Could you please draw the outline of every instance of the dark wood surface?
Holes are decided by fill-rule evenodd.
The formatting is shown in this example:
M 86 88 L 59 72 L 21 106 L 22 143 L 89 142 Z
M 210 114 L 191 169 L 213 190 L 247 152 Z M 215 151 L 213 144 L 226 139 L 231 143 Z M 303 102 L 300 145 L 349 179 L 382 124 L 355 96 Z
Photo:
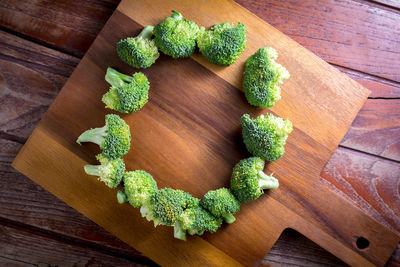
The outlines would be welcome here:
M 10 163 L 82 56 L 117 4 L 116 1 L 76 1 L 38 1 L 33 4 L 17 1 L 1 1 L 0 6 L 0 21 L 2 28 L 0 43 L 0 104 L 0 139 L 1 165 L 0 224 L 11 233 L 7 237 L 8 241 L 1 240 L 0 259 L 15 263 L 54 263 L 53 258 L 64 259 L 56 254 L 60 250 L 70 255 L 75 263 L 91 263 L 90 258 L 79 258 L 74 251 L 85 251 L 93 259 L 108 264 L 110 256 L 115 257 L 116 266 L 124 259 L 134 263 L 152 264 L 144 257 L 12 169 Z M 280 1 L 242 1 L 241 4 L 370 89 L 372 93 L 353 125 L 321 175 L 324 181 L 366 212 L 395 231 L 400 232 L 399 189 L 400 166 L 399 161 L 399 107 L 400 87 L 398 81 L 400 54 L 399 31 L 400 11 L 388 1 L 357 1 L 298 1 L 284 4 Z M 316 264 L 343 265 L 337 259 L 293 231 L 286 231 L 266 257 L 264 263 L 282 263 L 303 265 Z M 23 244 L 31 242 L 36 245 L 29 256 Z M 395 252 L 388 264 L 399 264 L 399 253 Z M 47 244 L 54 244 L 54 255 Z M 20 250 L 13 244 L 21 242 Z

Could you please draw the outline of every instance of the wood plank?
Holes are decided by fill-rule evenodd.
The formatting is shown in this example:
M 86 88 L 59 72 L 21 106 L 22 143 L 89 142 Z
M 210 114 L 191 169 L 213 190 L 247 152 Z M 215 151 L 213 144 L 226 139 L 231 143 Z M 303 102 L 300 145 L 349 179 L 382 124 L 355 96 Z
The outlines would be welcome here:
M 383 100 L 381 99 L 369 99 L 360 111 L 346 135 L 341 142 L 342 146 L 351 148 L 390 159 L 400 161 L 400 99 Z
M 347 266 L 346 264 L 331 254 L 326 252 L 316 244 L 297 232 L 291 229 L 286 229 L 282 234 L 275 245 L 271 249 L 261 263 L 267 266 L 338 266 Z
M 355 204 L 365 212 L 384 224 L 395 232 L 400 233 L 400 195 L 398 190 L 400 182 L 400 165 L 390 161 L 342 148 L 338 148 L 326 166 L 321 174 L 322 178 L 327 181 L 331 189 L 351 200 Z
M 33 39 L 74 55 L 77 56 L 82 56 L 113 11 L 118 1 L 107 2 L 86 0 L 84 1 L 55 1 L 42 0 L 33 2 L 12 0 L 5 0 L 0 2 L 0 24 L 4 27 L 29 37 Z
M 251 110 L 243 100 L 243 95 L 230 84 L 214 76 L 206 69 L 189 59 L 180 61 L 176 64 L 168 64 L 168 58 L 163 57 L 150 69 L 145 71 L 153 85 L 151 100 L 140 113 L 125 117 L 128 123 L 135 126 L 134 136 L 141 142 L 135 142 L 135 149 L 125 157 L 129 169 L 144 168 L 154 174 L 161 187 L 166 185 L 186 190 L 199 197 L 208 190 L 227 184 L 225 177 L 229 177 L 233 164 L 244 155 L 239 154 L 236 133 L 230 132 L 237 127 L 238 119 L 244 111 L 256 114 L 261 111 Z M 236 223 L 213 235 L 205 236 L 206 243 L 200 243 L 199 239 L 194 238 L 179 250 L 183 255 L 192 255 L 190 246 L 205 246 L 201 251 L 208 261 L 221 263 L 221 257 L 215 258 L 212 253 L 224 253 L 247 265 L 258 261 L 273 244 L 285 226 L 293 227 L 353 265 L 383 264 L 397 242 L 397 237 L 336 195 L 326 190 L 319 182 L 319 172 L 331 153 L 297 127 L 292 135 L 295 142 L 289 140 L 285 156 L 279 163 L 284 166 L 300 158 L 308 163 L 290 164 L 291 168 L 280 169 L 276 163 L 268 166 L 281 179 L 282 189 L 270 193 L 270 197 L 266 197 L 247 206 L 253 208 L 241 210 Z M 118 22 L 111 19 L 88 53 L 77 68 L 20 155 L 28 155 L 35 150 L 43 156 L 27 160 L 22 156 L 17 157 L 15 164 L 47 189 L 110 231 L 161 263 L 170 264 L 176 258 L 168 258 L 169 249 L 181 245 L 176 242 L 170 243 L 168 232 L 151 230 L 139 222 L 121 222 L 122 213 L 134 221 L 138 214 L 112 202 L 115 195 L 94 180 L 87 180 L 82 177 L 81 165 L 92 158 L 97 149 L 86 145 L 83 150 L 75 145 L 76 136 L 89 124 L 103 124 L 104 106 L 97 100 L 94 104 L 84 98 L 97 99 L 103 94 L 98 88 L 104 88 L 104 67 L 119 65 L 122 72 L 129 72 L 129 67 L 121 63 L 115 55 L 114 45 L 122 33 L 140 30 L 139 26 L 128 22 L 117 12 L 113 16 L 120 16 Z M 354 233 L 364 235 L 372 242 L 368 251 L 354 251 Z M 59 160 L 57 164 L 50 164 L 47 160 L 45 169 L 42 158 L 54 153 Z M 164 144 L 174 144 L 174 161 L 182 164 L 169 163 L 170 147 Z M 341 228 L 344 213 L 349 224 L 354 225 L 353 230 Z M 214 113 L 210 116 L 199 103 L 207 104 Z M 60 175 L 49 181 L 42 180 L 53 172 Z M 151 148 L 162 133 L 164 143 L 156 143 L 157 149 Z M 200 173 L 203 181 L 200 185 L 193 175 Z M 332 206 L 333 202 L 340 203 L 341 214 Z M 75 187 L 73 196 L 61 193 Z M 153 249 L 154 241 L 158 247 L 165 241 L 163 250 Z M 260 236 L 256 229 L 263 227 L 265 236 Z M 146 244 L 138 243 L 137 238 L 149 240 Z M 348 79 L 337 72 L 331 71 L 341 79 Z M 73 118 L 75 122 L 68 127 L 65 123 Z M 180 91 L 171 91 L 170 88 L 185 88 Z M 45 139 L 49 142 L 45 147 L 41 147 Z M 324 67 L 329 68 L 328 64 L 318 61 Z M 249 218 L 253 220 L 241 220 L 241 216 Z M 347 89 L 358 84 L 348 84 Z M 158 3 L 157 7 L 163 7 L 164 3 Z M 214 246 L 211 254 L 208 246 Z M 365 232 L 371 227 L 373 233 Z M 84 75 L 83 70 L 92 70 Z M 237 235 L 242 230 L 246 235 Z M 65 168 L 72 169 L 65 174 Z M 86 113 L 79 112 L 84 107 Z M 76 170 L 70 166 L 79 166 Z M 291 207 L 285 211 L 285 205 Z M 107 216 L 98 216 L 107 212 Z M 196 250 L 196 259 L 200 256 Z M 55 179 L 62 179 L 55 184 Z M 217 246 L 221 251 L 214 251 Z M 229 117 L 225 112 L 229 109 Z M 298 144 L 308 144 L 302 147 Z M 203 99 L 206 94 L 207 102 Z
M 78 59 L 19 38 L 13 35 L 0 31 L 0 104 L 0 132 L 13 136 L 23 142 L 29 135 L 49 106 L 72 71 L 79 61 Z
M 395 8 L 400 9 L 400 2 L 396 0 L 372 0 L 372 1 L 380 4 L 384 4 L 386 6 Z
M 352 70 L 338 66 L 334 66 L 344 73 L 371 91 L 369 98 L 382 98 L 386 99 L 395 98 L 400 98 L 400 83 L 395 82 L 367 74 L 357 71 Z
M 399 54 L 395 48 L 399 46 L 398 29 L 399 14 L 375 6 L 371 8 L 369 4 L 350 0 L 338 2 L 333 0 L 321 2 L 314 0 L 295 2 L 285 2 L 273 0 L 265 1 L 253 0 L 249 1 L 237 1 L 242 5 L 294 39 L 327 61 L 343 66 L 399 81 L 396 77 L 399 61 Z M 7 0 L 0 3 L 0 25 L 25 35 L 33 39 L 78 56 L 83 55 L 119 1 L 115 0 L 106 1 L 80 1 L 78 5 L 77 1 L 36 1 L 34 6 L 25 1 Z M 41 14 L 49 14 L 49 18 L 43 19 Z M 21 4 L 34 8 L 20 8 Z
M 11 266 L 18 266 L 22 265 L 27 266 L 31 265 L 38 266 L 100 266 L 146 266 L 142 264 L 133 262 L 128 259 L 121 258 L 110 255 L 105 251 L 99 251 L 95 249 L 64 240 L 54 239 L 44 234 L 37 233 L 24 229 L 13 227 L 9 225 L 0 224 L 0 262 L 7 262 L 12 264 Z
M 381 8 L 363 1 L 346 0 L 342 1 L 337 0 L 321 1 L 316 0 L 294 1 L 280 1 L 276 0 L 262 1 L 248 1 L 238 0 L 239 3 L 261 18 L 309 49 L 314 53 L 331 63 L 383 77 L 396 81 L 400 81 L 400 75 L 398 71 L 400 67 L 400 25 L 400 13 Z

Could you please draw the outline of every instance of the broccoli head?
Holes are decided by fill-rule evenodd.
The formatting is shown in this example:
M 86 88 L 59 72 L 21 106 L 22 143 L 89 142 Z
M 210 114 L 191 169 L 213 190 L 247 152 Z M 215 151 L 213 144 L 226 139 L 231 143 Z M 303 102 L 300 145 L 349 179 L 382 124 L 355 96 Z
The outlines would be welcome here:
M 122 196 L 123 192 L 121 191 L 117 194 L 118 202 L 121 203 L 128 201 L 133 207 L 138 208 L 145 204 L 149 199 L 152 194 L 157 190 L 157 186 L 156 182 L 150 174 L 145 171 L 141 170 L 134 171 L 124 172 L 123 178 L 125 193 L 126 197 Z
M 196 46 L 196 40 L 199 29 L 196 23 L 192 21 L 188 21 L 178 12 L 172 9 L 172 16 L 167 18 L 158 24 L 154 28 L 155 42 L 158 48 L 165 54 L 173 57 L 174 58 L 181 58 L 188 57 L 194 53 Z
M 243 114 L 241 121 L 243 139 L 248 151 L 255 156 L 260 157 L 269 161 L 274 161 L 281 157 L 285 151 L 284 147 L 288 135 L 293 131 L 292 123 L 288 120 L 284 120 L 271 114 L 267 114 L 266 116 L 262 115 L 253 120 L 252 120 L 248 114 Z
M 141 212 L 143 217 L 145 217 L 149 220 L 153 220 L 155 226 L 162 224 L 162 225 L 173 226 L 177 221 L 184 209 L 194 206 L 199 203 L 198 199 L 193 197 L 188 193 L 181 190 L 176 190 L 169 188 L 164 188 L 154 192 L 150 197 L 148 201 L 141 207 Z
M 225 23 L 215 24 L 211 29 L 207 31 L 202 27 L 198 35 L 197 42 L 200 51 L 211 63 L 225 66 L 230 65 L 236 61 L 240 56 L 246 47 L 246 34 L 245 27 L 243 23 L 239 22 L 235 28 L 234 23 Z
M 129 152 L 130 146 L 131 137 L 129 125 L 126 124 L 124 120 L 117 115 L 113 114 L 108 114 L 105 118 L 105 126 L 100 128 L 96 128 L 88 130 L 83 133 L 78 137 L 77 142 L 79 145 L 82 142 L 92 142 L 99 145 L 102 151 L 102 155 L 109 160 L 117 159 Z
M 223 218 L 228 223 L 233 223 L 235 220 L 234 214 L 238 212 L 240 208 L 240 204 L 233 194 L 232 194 L 228 188 L 222 188 L 217 190 L 207 192 L 203 197 L 201 204 L 204 208 L 208 210 L 211 214 L 219 218 Z
M 154 40 L 151 40 L 153 33 L 154 26 L 146 26 L 139 35 L 133 38 L 129 37 L 123 40 L 120 40 L 117 44 L 117 52 L 120 58 L 126 63 L 133 67 L 138 68 L 147 68 L 151 66 L 156 60 L 159 56 L 158 50 Z
M 271 175 L 270 177 L 263 172 L 265 161 L 258 157 L 252 157 L 242 160 L 234 166 L 231 181 L 230 187 L 232 192 L 239 201 L 243 203 L 259 198 L 263 193 L 263 189 L 276 189 L 279 185 L 279 181 Z
M 206 210 L 199 205 L 194 205 L 196 206 L 185 209 L 181 214 L 177 222 L 174 227 L 174 237 L 182 240 L 186 240 L 186 232 L 192 235 L 202 235 L 206 231 L 213 233 L 215 233 L 222 223 L 222 219 L 215 217 Z
M 106 74 L 105 79 L 111 86 L 108 92 L 102 96 L 102 100 L 106 105 L 106 107 L 117 111 L 123 113 L 132 113 L 142 108 L 148 101 L 149 82 L 147 78 L 143 73 L 139 72 L 133 74 L 133 76 L 129 76 L 121 73 L 109 67 Z
M 115 188 L 121 183 L 123 173 L 125 169 L 125 165 L 122 159 L 118 158 L 113 160 L 108 159 L 101 154 L 95 156 L 100 163 L 100 165 L 85 165 L 84 168 L 85 172 L 90 175 L 99 176 L 98 179 L 106 184 L 109 188 Z
M 275 62 L 278 55 L 276 50 L 270 47 L 265 47 L 260 49 L 247 59 L 245 66 L 243 87 L 244 89 L 246 98 L 251 105 L 262 107 L 271 107 L 281 98 L 280 94 L 281 90 L 278 84 L 282 84 L 284 80 L 288 79 L 290 76 L 289 72 L 281 65 Z

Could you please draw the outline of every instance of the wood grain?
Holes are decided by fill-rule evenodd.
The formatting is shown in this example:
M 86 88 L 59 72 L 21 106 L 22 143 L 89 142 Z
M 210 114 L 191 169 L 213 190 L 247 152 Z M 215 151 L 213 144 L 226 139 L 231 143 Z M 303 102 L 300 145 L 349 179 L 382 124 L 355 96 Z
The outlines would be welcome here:
M 370 83 L 369 88 L 369 89 L 373 91 L 373 94 L 370 96 L 377 97 L 396 97 L 394 93 L 398 92 L 396 88 L 396 83 L 391 82 L 389 81 L 383 80 L 378 77 L 373 76 L 355 71 L 353 71 L 343 68 L 339 68 L 344 70 L 342 71 L 347 72 L 348 72 L 351 76 L 353 73 L 362 77 L 363 78 L 359 80 L 362 82 L 365 80 L 369 81 L 370 80 L 375 80 L 375 79 L 379 82 L 373 83 L 375 82 Z M 9 58 L 6 59 L 10 59 L 14 61 L 17 61 L 18 57 L 17 46 L 12 46 L 12 50 L 16 53 Z M 19 62 L 18 63 L 25 66 L 29 67 L 33 65 L 30 61 L 29 63 L 29 58 L 25 58 Z M 20 120 L 19 118 L 19 123 L 26 124 L 24 120 L 30 120 L 28 119 L 30 118 L 21 116 Z M 47 62 L 43 62 L 45 63 L 39 66 L 40 67 L 34 66 L 36 70 L 38 69 L 42 69 L 47 65 L 44 65 L 49 63 Z M 29 43 L 27 47 L 31 46 L 43 48 L 43 47 L 35 45 L 32 43 L 26 42 Z M 281 253 L 281 254 L 284 260 L 285 256 L 289 258 L 287 259 L 291 259 L 291 257 L 287 255 L 284 255 L 284 253 Z M 46 71 L 53 70 L 53 68 L 58 64 L 53 64 L 55 65 L 51 67 L 47 69 L 46 70 Z M 31 52 L 29 56 L 34 56 L 35 58 L 35 53 Z M 18 52 L 24 52 L 20 54 L 24 55 L 26 51 L 21 50 Z M 382 86 L 381 88 L 380 84 L 385 84 L 383 85 L 390 84 L 387 86 Z M 49 204 L 44 204 L 44 207 L 51 204 L 51 200 Z M 61 84 L 63 83 L 63 78 L 60 78 Z M 2 46 L 2 51 L 0 51 L 0 54 L 4 51 L 3 47 Z M 47 4 L 46 8 L 50 6 L 51 6 L 51 4 Z M 20 41 L 19 39 L 17 43 L 24 43 Z M 377 94 L 373 95 L 376 90 Z M 0 39 L 0 43 L 4 40 Z M 15 84 L 19 83 L 15 80 Z M 364 83 L 364 85 L 368 87 L 368 85 Z M 77 28 L 80 25 L 76 25 Z M 59 68 L 60 71 L 63 68 Z M 45 71 L 41 72 L 45 74 Z M 377 162 L 380 159 L 376 159 Z M 68 68 L 71 69 L 72 72 L 72 68 Z M 353 76 L 351 77 L 355 77 L 357 76 Z M 379 91 L 377 90 L 375 89 L 379 89 Z M 61 217 L 61 221 L 62 223 L 62 219 Z M 26 81 L 29 82 L 29 80 Z M 23 203 L 20 204 L 23 205 Z M 44 8 L 46 7 L 41 7 Z M 20 38 L 15 38 L 18 39 Z M 26 60 L 28 61 L 23 61 Z M 62 67 L 65 68 L 67 67 Z M 64 80 L 65 82 L 65 77 Z M 23 131 L 26 132 L 28 131 Z M 8 135 L 7 138 L 9 137 Z
M 237 2 L 242 5 L 303 45 L 327 61 L 343 66 L 384 77 L 380 72 L 396 75 L 398 66 L 398 40 L 398 28 L 390 26 L 400 19 L 398 14 L 375 6 L 371 11 L 367 2 L 363 1 L 326 1 L 322 3 L 315 0 L 302 1 L 302 4 L 272 0 L 265 1 L 252 0 Z M 8 0 L 0 2 L 0 25 L 12 31 L 16 32 L 41 43 L 78 56 L 83 55 L 113 10 L 119 2 L 118 0 L 102 1 L 80 1 L 78 5 L 77 1 L 35 1 L 35 5 L 15 0 Z M 386 48 L 387 36 L 391 37 L 395 42 L 388 51 Z M 53 14 L 45 19 L 42 19 L 41 14 Z M 21 3 L 30 7 L 25 9 L 19 8 Z M 376 57 L 376 60 L 366 60 L 372 56 Z M 307 26 L 311 20 L 312 27 Z M 389 64 L 381 64 L 389 60 Z M 353 16 L 346 16 L 349 12 Z M 392 48 L 395 53 L 394 58 Z
M 5 218 L 9 221 L 13 221 L 19 224 L 26 224 L 50 233 L 87 243 L 93 244 L 111 253 L 115 253 L 134 262 L 143 262 L 144 258 L 135 250 L 108 233 L 100 227 L 83 216 L 39 186 L 10 167 L 11 162 L 22 145 L 9 141 L 0 140 L 0 147 L 8 149 L 0 149 L 0 178 L 0 218 Z M 293 230 L 288 230 L 283 232 L 268 254 L 264 257 L 263 262 L 266 264 L 276 264 L 277 262 L 289 264 L 294 263 L 299 266 L 309 266 L 310 262 L 317 264 L 327 264 L 331 266 L 345 266 L 342 262 L 326 251 Z M 23 260 L 30 259 L 28 254 Z
M 141 112 L 125 118 L 131 125 L 135 125 L 136 147 L 126 158 L 129 168 L 145 168 L 157 177 L 160 186 L 167 185 L 184 189 L 199 197 L 207 190 L 226 184 L 226 179 L 215 179 L 215 177 L 228 177 L 234 162 L 240 157 L 236 133 L 232 134 L 239 117 L 245 111 L 256 113 L 261 111 L 251 111 L 238 90 L 189 59 L 165 68 L 168 59 L 162 57 L 152 68 L 146 71 L 153 85 L 151 101 Z M 264 256 L 265 250 L 271 247 L 283 229 L 282 224 L 272 223 L 265 225 L 265 219 L 278 223 L 278 218 L 291 224 L 285 225 L 295 228 L 352 264 L 369 264 L 368 260 L 382 265 L 382 255 L 389 256 L 397 239 L 394 235 L 386 236 L 384 228 L 361 213 L 357 213 L 347 202 L 319 186 L 317 176 L 331 153 L 297 128 L 293 135 L 294 140 L 308 146 L 300 147 L 293 143 L 288 143 L 287 162 L 292 162 L 301 152 L 307 165 L 300 164 L 291 170 L 277 170 L 277 165 L 269 165 L 270 170 L 275 171 L 282 180 L 283 191 L 293 187 L 293 181 L 299 181 L 297 177 L 301 173 L 306 182 L 299 185 L 289 196 L 276 193 L 253 204 L 253 209 L 244 209 L 239 215 L 237 223 L 214 235 L 205 237 L 208 242 L 243 263 L 250 263 L 258 260 Z M 70 163 L 78 167 L 82 160 L 76 157 L 73 153 L 89 161 L 96 149 L 89 146 L 84 150 L 79 149 L 74 142 L 77 135 L 89 124 L 102 124 L 104 109 L 99 101 L 92 103 L 84 99 L 96 99 L 102 95 L 100 90 L 79 90 L 80 85 L 86 88 L 104 88 L 103 71 L 108 64 L 115 65 L 119 62 L 112 45 L 117 40 L 122 38 L 115 33 L 122 33 L 129 29 L 139 30 L 138 25 L 129 24 L 121 17 L 116 24 L 110 21 L 80 64 L 58 97 L 22 152 L 29 154 L 33 146 L 39 145 L 34 150 L 43 149 L 35 140 L 43 140 L 47 135 L 53 138 L 50 150 L 47 144 L 43 156 L 55 149 L 60 162 L 66 163 L 66 156 L 77 163 Z M 135 225 L 141 233 L 124 230 L 124 236 L 120 236 L 125 226 L 120 222 L 117 228 L 113 221 L 116 213 L 107 216 L 108 220 L 101 219 L 99 212 L 86 206 L 87 194 L 94 197 L 98 194 L 111 197 L 102 185 L 80 178 L 80 168 L 72 173 L 66 173 L 62 182 L 55 185 L 40 179 L 30 167 L 31 163 L 18 156 L 15 164 L 25 171 L 29 171 L 37 181 L 59 197 L 61 192 L 74 185 L 87 190 L 96 190 L 91 192 L 76 191 L 82 196 L 62 196 L 66 202 L 129 243 L 146 252 L 150 247 L 136 242 L 137 235 L 145 235 L 144 239 L 151 243 L 160 240 L 157 234 L 164 235 L 168 232 L 157 232 L 149 238 L 149 227 L 142 224 Z M 368 229 L 371 225 L 380 235 L 366 234 L 371 241 L 370 251 L 356 253 L 352 250 L 354 234 L 361 229 Z M 363 222 L 350 232 L 333 226 L 342 218 L 329 206 L 333 201 L 338 203 L 350 222 Z M 47 169 L 39 176 L 45 177 L 54 171 L 60 172 L 68 167 L 63 164 L 49 166 L 46 162 Z M 236 236 L 236 243 L 228 241 L 241 230 L 254 237 L 252 241 L 242 236 Z M 158 261 L 168 263 L 165 253 L 158 251 L 163 257 L 153 251 L 151 256 Z M 163 143 L 157 144 L 157 154 L 152 153 L 154 142 L 159 134 L 163 134 Z M 192 175 L 200 172 L 207 183 L 199 185 Z M 107 202 L 101 204 L 103 213 L 110 209 L 115 210 L 114 203 Z M 254 235 L 258 227 L 263 227 L 270 238 Z M 301 216 L 289 210 L 284 210 L 283 204 L 293 203 L 291 207 Z M 318 202 L 318 196 L 310 191 L 310 187 L 326 197 Z M 215 112 L 212 116 L 201 107 L 205 104 Z M 249 252 L 249 248 L 255 244 L 260 245 L 261 250 Z M 207 259 L 213 262 L 217 259 L 207 250 Z M 240 220 L 240 216 L 251 217 L 252 226 L 247 221 Z M 175 144 L 174 154 L 170 154 L 171 149 L 164 144 Z M 75 118 L 74 124 L 66 126 L 64 122 Z M 195 239 L 192 246 L 206 246 Z M 40 167 L 43 161 L 35 159 L 33 164 Z M 168 88 L 185 88 L 178 93 Z M 206 158 L 214 162 L 203 167 Z M 187 244 L 182 253 L 191 253 Z M 148 158 L 159 163 L 152 166 Z M 168 177 L 180 177 L 172 182 Z M 125 65 L 121 70 L 125 72 L 129 70 Z M 172 156 L 176 159 L 172 162 L 167 159 Z M 294 197 L 299 193 L 307 197 Z M 84 75 L 84 69 L 92 70 Z M 201 92 L 195 88 L 207 88 Z M 84 108 L 86 112 L 82 114 L 79 110 Z M 230 111 L 228 118 L 225 114 L 226 110 Z M 160 79 L 160 73 L 166 75 Z M 95 117 L 88 114 L 100 114 Z M 170 112 L 172 105 L 175 112 Z M 196 78 L 201 74 L 202 80 Z M 333 223 L 326 225 L 327 220 Z M 324 216 L 319 210 L 324 210 Z M 173 245 L 168 242 L 168 248 Z M 302 217 L 307 218 L 308 224 Z M 257 214 L 251 211 L 258 210 Z M 132 214 L 132 218 L 138 215 Z
M 372 0 L 372 1 L 380 4 L 384 4 L 386 6 L 394 8 L 400 9 L 400 3 L 398 1 L 394 0 Z
M 333 151 L 343 137 L 342 133 L 347 131 L 347 126 L 356 115 L 356 111 L 361 107 L 362 102 L 355 102 L 351 104 L 354 108 L 347 107 L 348 103 L 337 101 L 334 106 L 331 102 L 339 97 L 348 98 L 365 98 L 370 94 L 367 90 L 324 62 L 268 24 L 266 24 L 233 2 L 225 1 L 223 5 L 219 5 L 218 2 L 209 1 L 203 13 L 192 11 L 193 3 L 184 4 L 176 2 L 151 2 L 155 5 L 142 5 L 146 12 L 141 11 L 135 7 L 142 4 L 134 1 L 124 1 L 116 8 L 141 25 L 152 25 L 161 20 L 162 16 L 158 17 L 151 15 L 163 10 L 172 10 L 178 4 L 183 14 L 187 14 L 188 18 L 208 27 L 214 24 L 212 17 L 217 18 L 221 21 L 239 21 L 246 22 L 247 40 L 247 48 L 236 62 L 227 68 L 212 64 L 199 54 L 194 54 L 192 58 L 217 75 L 237 88 L 242 88 L 242 76 L 237 74 L 242 73 L 245 60 L 258 49 L 267 45 L 274 46 L 279 54 L 279 62 L 285 66 L 290 73 L 301 73 L 301 75 L 294 75 L 286 82 L 281 94 L 283 100 L 276 103 L 270 110 L 285 118 L 289 117 L 294 124 L 312 138 L 317 140 L 324 146 Z M 322 95 L 316 102 L 314 96 L 317 92 Z M 319 124 L 320 128 L 308 127 L 313 124 Z M 330 73 L 330 75 L 321 76 L 316 73 Z M 329 127 L 332 122 L 336 125 L 335 129 Z M 298 101 L 299 95 L 303 96 L 302 101 Z M 333 112 L 338 114 L 334 117 L 330 116 Z M 302 88 L 301 93 L 294 88 Z M 240 8 L 240 12 L 231 12 Z M 355 89 L 349 91 L 347 86 Z M 169 14 L 165 12 L 164 17 Z M 304 113 L 309 115 L 304 117 Z M 340 118 L 340 123 L 336 120 Z
M 343 148 L 338 148 L 322 172 L 321 177 L 327 181 L 332 189 L 352 200 L 358 206 L 364 211 L 389 227 L 395 232 L 400 233 L 400 197 L 399 193 L 400 183 L 400 167 L 397 163 L 350 150 Z
M 400 98 L 400 83 L 384 79 L 368 74 L 346 68 L 334 66 L 344 73 L 371 91 L 369 98 L 378 98 L 387 99 L 396 98 Z
M 400 13 L 392 10 L 386 10 L 365 1 L 339 0 L 320 1 L 316 0 L 296 1 L 252 1 L 242 1 L 237 1 L 254 13 L 318 55 L 328 62 L 393 80 L 400 81 L 400 75 L 398 71 L 400 67 L 400 24 L 396 22 L 400 21 Z
M 82 56 L 89 47 L 93 40 L 115 8 L 118 1 L 110 1 L 109 3 L 86 0 L 84 1 L 68 1 L 64 0 L 58 1 L 41 0 L 33 2 L 25 1 L 3 0 L 0 4 L 0 23 L 2 26 L 29 37 L 35 40 L 46 44 L 52 47 L 56 47 L 61 50 L 76 56 Z
M 129 260 L 115 257 L 108 255 L 106 251 L 99 251 L 95 249 L 78 245 L 64 240 L 58 240 L 50 237 L 44 234 L 34 233 L 25 229 L 16 228 L 10 225 L 5 225 L 0 223 L 0 264 L 3 266 L 58 266 L 61 262 L 63 266 L 146 266 L 139 263 L 135 263 Z
M 357 150 L 380 156 L 400 162 L 400 99 L 387 100 L 377 99 L 367 101 L 359 113 L 346 135 L 342 140 L 341 145 L 346 147 L 350 147 Z

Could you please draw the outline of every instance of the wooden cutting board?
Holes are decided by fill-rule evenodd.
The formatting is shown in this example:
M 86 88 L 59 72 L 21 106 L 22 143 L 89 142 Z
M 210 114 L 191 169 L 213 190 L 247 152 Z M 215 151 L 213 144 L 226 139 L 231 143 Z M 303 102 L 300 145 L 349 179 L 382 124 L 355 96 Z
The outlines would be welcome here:
M 349 264 L 355 266 L 384 265 L 400 238 L 388 229 L 365 214 L 337 194 L 328 190 L 326 186 L 328 182 L 320 178 L 320 173 L 334 151 L 369 94 L 367 90 L 274 28 L 232 1 L 202 0 L 194 1 L 160 0 L 152 1 L 124 0 L 109 20 L 13 163 L 14 167 L 86 216 L 160 264 L 168 266 L 189 265 L 193 266 L 216 265 L 254 265 L 263 258 L 285 228 L 292 228 L 300 232 Z M 157 23 L 170 14 L 171 9 L 179 10 L 187 18 L 207 27 L 220 22 L 243 22 L 247 27 L 248 47 L 240 59 L 232 66 L 222 67 L 210 64 L 198 53 L 187 59 L 176 60 L 162 55 L 151 68 L 144 70 L 151 83 L 150 101 L 140 112 L 122 116 L 131 127 L 133 139 L 131 151 L 124 157 L 128 170 L 143 169 L 150 172 L 156 179 L 160 188 L 166 186 L 187 191 L 200 198 L 209 190 L 228 186 L 232 168 L 239 160 L 249 156 L 242 142 L 240 120 L 243 113 L 250 113 L 252 117 L 269 111 L 293 122 L 294 130 L 288 139 L 285 156 L 267 166 L 266 173 L 274 172 L 281 184 L 278 190 L 268 192 L 258 200 L 242 205 L 235 224 L 223 226 L 216 234 L 190 237 L 187 242 L 174 239 L 172 227 L 160 226 L 156 228 L 140 216 L 139 210 L 127 204 L 118 205 L 115 192 L 85 173 L 82 166 L 88 163 L 96 164 L 95 155 L 100 152 L 97 146 L 90 144 L 79 146 L 74 141 L 86 129 L 104 125 L 104 115 L 112 111 L 105 110 L 100 98 L 109 89 L 104 77 L 107 66 L 111 66 L 124 73 L 132 73 L 136 71 L 122 62 L 116 54 L 115 45 L 119 39 L 138 34 L 143 26 Z M 292 77 L 282 85 L 282 99 L 270 110 L 252 107 L 246 101 L 241 86 L 245 60 L 259 48 L 272 45 L 279 53 L 278 61 L 290 71 Z M 367 239 L 368 247 L 363 249 L 356 247 L 360 237 Z

